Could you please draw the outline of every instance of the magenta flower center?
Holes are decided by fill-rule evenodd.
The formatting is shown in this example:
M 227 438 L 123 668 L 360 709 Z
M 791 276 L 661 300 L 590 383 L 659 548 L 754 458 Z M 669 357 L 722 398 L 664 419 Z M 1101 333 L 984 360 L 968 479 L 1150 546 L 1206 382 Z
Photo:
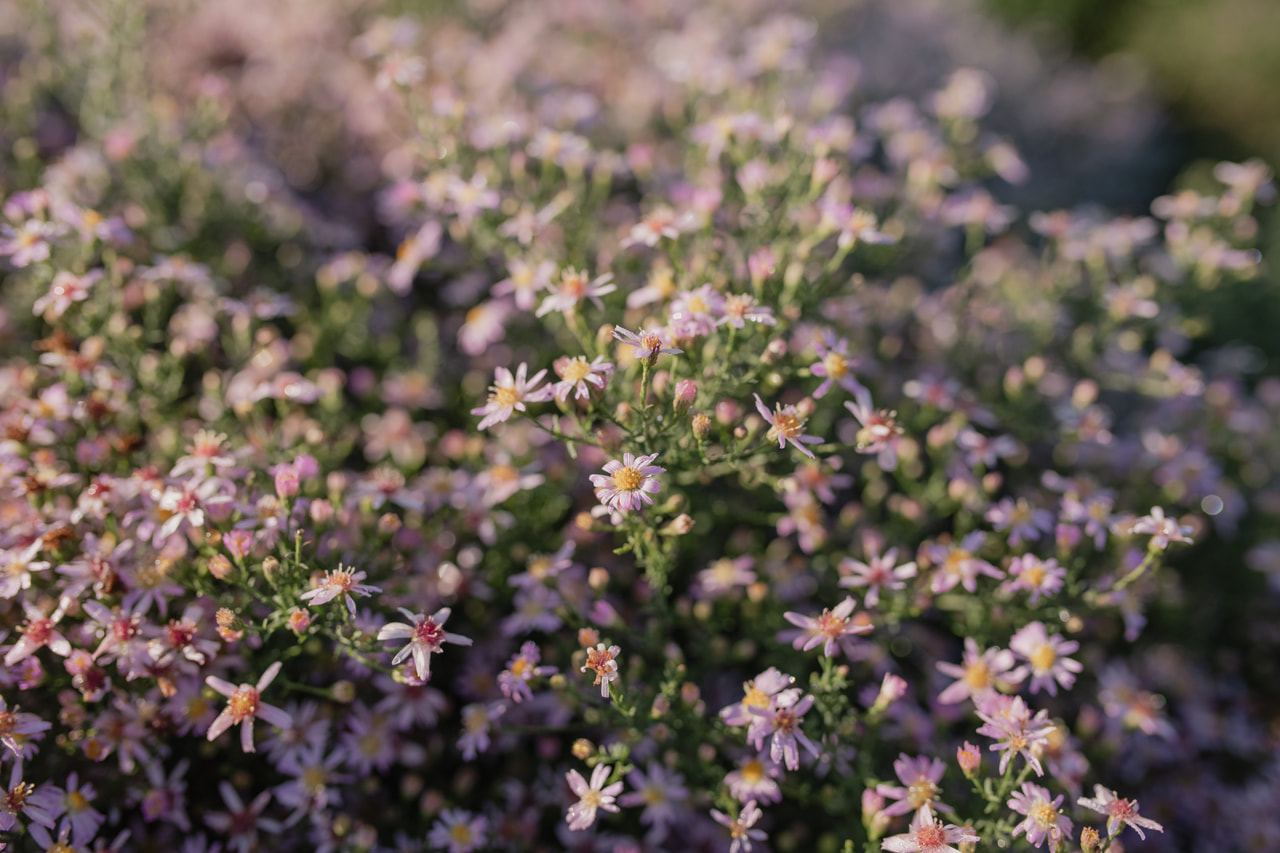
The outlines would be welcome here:
M 436 624 L 432 618 L 428 618 L 415 626 L 414 641 L 427 646 L 434 650 L 439 650 L 443 639 L 444 633 L 443 629 Z

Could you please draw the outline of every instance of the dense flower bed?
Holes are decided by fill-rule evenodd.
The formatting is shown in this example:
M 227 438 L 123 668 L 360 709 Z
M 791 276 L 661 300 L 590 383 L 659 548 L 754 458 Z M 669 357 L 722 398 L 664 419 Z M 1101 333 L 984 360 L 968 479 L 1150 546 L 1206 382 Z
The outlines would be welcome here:
M 1270 571 L 1278 550 L 1257 537 L 1273 511 L 1280 387 L 1206 321 L 1206 304 L 1260 272 L 1254 206 L 1274 194 L 1268 169 L 1258 162 L 1218 165 L 1215 190 L 1157 197 L 1149 215 L 1112 218 L 1093 208 L 1026 213 L 1000 200 L 1035 177 L 1013 143 L 983 126 L 997 93 L 991 72 L 953 67 L 922 97 L 864 95 L 856 57 L 819 33 L 837 18 L 822 10 L 530 1 L 394 19 L 341 5 L 212 3 L 185 16 L 167 4 L 27 9 L 4 67 L 0 464 L 0 687 L 0 829 L 14 850 L 624 850 L 1273 849 L 1280 839 L 1272 670 L 1225 657 L 1196 634 L 1195 579 L 1232 560 Z M 312 108 L 343 86 L 341 121 Z

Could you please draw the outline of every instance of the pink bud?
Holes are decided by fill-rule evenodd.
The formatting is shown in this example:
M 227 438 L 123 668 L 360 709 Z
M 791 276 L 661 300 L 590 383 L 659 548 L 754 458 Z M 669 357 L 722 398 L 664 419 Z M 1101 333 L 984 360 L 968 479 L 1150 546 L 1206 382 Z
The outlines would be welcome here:
M 274 481 L 276 493 L 282 500 L 290 498 L 297 494 L 299 487 L 299 480 L 297 472 L 290 466 L 283 466 L 276 471 Z
M 698 393 L 698 386 L 691 380 L 686 379 L 677 383 L 675 391 L 674 404 L 675 413 L 682 416 L 690 410 Z

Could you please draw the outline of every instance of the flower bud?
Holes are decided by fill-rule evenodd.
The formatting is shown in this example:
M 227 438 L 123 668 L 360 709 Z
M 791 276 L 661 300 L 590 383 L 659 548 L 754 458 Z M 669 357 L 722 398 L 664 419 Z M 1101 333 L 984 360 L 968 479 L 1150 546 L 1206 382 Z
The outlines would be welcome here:
M 748 259 L 748 267 L 753 286 L 758 286 L 774 273 L 776 261 L 774 254 L 769 247 L 762 247 L 751 254 Z
M 772 364 L 776 362 L 786 355 L 788 349 L 786 341 L 780 338 L 777 338 L 770 341 L 766 347 L 761 359 L 766 364 Z
M 661 532 L 671 535 L 684 535 L 688 533 L 692 530 L 695 521 L 686 513 L 682 513 L 665 526 Z
M 691 409 L 698 392 L 697 385 L 691 380 L 685 379 L 676 384 L 674 399 L 674 411 L 679 416 L 683 416 Z
M 261 567 L 263 574 L 269 582 L 274 582 L 279 570 L 279 561 L 273 556 L 268 556 L 263 561 Z
M 318 525 L 322 525 L 327 523 L 333 518 L 335 510 L 332 504 L 328 499 L 321 498 L 312 501 L 308 509 L 311 520 Z
M 972 779 L 976 773 L 980 765 L 981 757 L 978 747 L 966 741 L 963 746 L 957 749 L 957 761 L 964 775 L 968 778 Z
M 289 628 L 297 635 L 301 635 L 307 631 L 311 624 L 311 615 L 305 610 L 300 608 L 296 608 L 290 612 L 288 619 Z
M 210 572 L 216 579 L 224 581 L 228 580 L 234 572 L 234 568 L 229 559 L 224 554 L 216 554 L 209 560 L 208 567 Z
M 595 745 L 589 740 L 585 738 L 580 738 L 574 741 L 571 750 L 574 757 L 580 760 L 585 760 L 595 753 Z
M 274 482 L 276 494 L 282 500 L 286 500 L 296 495 L 299 489 L 299 479 L 295 470 L 290 466 L 283 466 L 275 472 Z
M 393 513 L 385 513 L 379 518 L 377 528 L 379 534 L 385 536 L 392 536 L 401 529 L 402 523 L 400 518 Z
M 692 429 L 695 436 L 698 440 L 704 440 L 708 435 L 710 431 L 711 422 L 709 417 L 703 413 L 696 413 L 692 419 Z
M 588 577 L 588 584 L 595 592 L 601 592 L 608 586 L 609 580 L 609 574 L 606 568 L 600 567 L 595 567 L 589 570 Z
M 1101 849 L 1101 840 L 1098 831 L 1092 827 L 1084 827 L 1081 832 L 1080 842 L 1082 853 L 1098 853 Z

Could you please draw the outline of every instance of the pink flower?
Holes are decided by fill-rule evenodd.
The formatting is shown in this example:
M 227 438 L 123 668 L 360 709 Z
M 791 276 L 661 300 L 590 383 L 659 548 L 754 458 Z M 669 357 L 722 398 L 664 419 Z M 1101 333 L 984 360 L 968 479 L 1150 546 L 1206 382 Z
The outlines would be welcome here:
M 581 667 L 580 672 L 593 671 L 596 675 L 594 685 L 600 686 L 602 698 L 609 698 L 609 685 L 619 678 L 617 658 L 621 650 L 619 646 L 615 645 L 606 647 L 604 643 L 598 643 L 595 649 L 588 649 L 587 662 Z
M 483 848 L 487 843 L 488 819 L 481 815 L 475 815 L 462 809 L 446 808 L 441 811 L 439 818 L 430 830 L 427 841 L 432 848 L 448 848 L 448 853 L 467 853 Z
M 663 346 L 664 342 L 663 336 L 659 332 L 651 331 L 642 328 L 635 334 L 622 327 L 616 327 L 613 331 L 613 338 L 636 349 L 635 358 L 654 362 L 660 354 L 681 354 L 683 350 Z
M 322 605 L 341 595 L 351 616 L 355 617 L 356 607 L 352 595 L 367 596 L 375 592 L 381 592 L 380 588 L 360 583 L 366 576 L 365 571 L 355 572 L 353 567 L 344 567 L 340 564 L 338 569 L 326 572 L 323 578 L 315 582 L 314 588 L 302 594 L 299 599 L 308 602 L 310 606 Z
M 979 837 L 970 830 L 954 825 L 943 825 L 938 822 L 928 806 L 924 806 L 919 811 L 909 833 L 893 836 L 884 840 L 881 845 L 882 849 L 896 853 L 961 853 L 953 844 L 979 842 Z
M 33 313 L 37 316 L 49 312 L 53 318 L 61 317 L 73 302 L 83 301 L 88 298 L 90 288 L 100 280 L 103 274 L 101 270 L 94 270 L 82 276 L 78 276 L 66 271 L 61 271 L 56 274 L 47 293 L 36 301 L 33 306 Z
M 803 434 L 805 419 L 801 418 L 795 406 L 778 406 L 772 414 L 766 407 L 757 393 L 755 399 L 758 412 L 771 425 L 766 437 L 769 441 L 777 440 L 780 449 L 784 448 L 788 442 L 810 458 L 815 458 L 813 453 L 802 445 L 809 443 L 822 443 L 824 439 Z
M 1042 597 L 1053 595 L 1061 589 L 1065 583 L 1066 571 L 1054 559 L 1042 560 L 1029 553 L 1015 558 L 1009 568 L 1010 580 L 1003 585 L 1002 590 L 1006 592 L 1025 590 L 1029 592 L 1029 603 L 1034 607 Z
M 244 752 L 254 752 L 253 733 L 253 721 L 259 715 L 277 728 L 288 729 L 292 723 L 292 719 L 285 711 L 260 701 L 260 694 L 277 676 L 282 666 L 281 662 L 277 661 L 267 668 L 255 686 L 243 683 L 238 687 L 218 677 L 208 676 L 205 683 L 228 698 L 228 704 L 210 726 L 207 735 L 208 740 L 212 741 L 233 725 L 241 724 L 241 744 Z
M 1056 853 L 1059 844 L 1065 839 L 1070 838 L 1072 830 L 1072 820 L 1059 813 L 1059 807 L 1064 799 L 1061 795 L 1050 802 L 1048 790 L 1033 783 L 1027 782 L 1022 784 L 1020 791 L 1015 792 L 1007 803 L 1008 807 L 1026 817 L 1012 830 L 1013 837 L 1024 833 L 1028 842 L 1039 848 L 1047 840 L 1051 853 Z
M 65 657 L 71 653 L 72 648 L 69 642 L 55 627 L 64 615 L 64 608 L 60 605 L 52 614 L 46 615 L 44 611 L 30 602 L 24 601 L 23 606 L 28 620 L 18 629 L 22 636 L 8 651 L 4 659 L 5 665 L 10 667 L 32 655 L 40 648 L 47 646 L 56 654 Z
M 1030 689 L 1034 694 L 1042 688 L 1056 696 L 1058 685 L 1070 690 L 1078 673 L 1082 671 L 1084 665 L 1065 656 L 1078 650 L 1079 642 L 1065 640 L 1059 633 L 1050 637 L 1044 624 L 1038 621 L 1029 624 L 1015 634 L 1010 641 L 1011 650 L 1028 661 L 1031 669 L 1031 680 Z
M 743 808 L 737 818 L 731 818 L 727 815 L 717 810 L 711 810 L 711 814 L 714 820 L 730 830 L 731 843 L 730 853 L 750 853 L 753 841 L 761 841 L 767 838 L 767 834 L 762 830 L 752 828 L 762 815 L 756 801 L 751 799 Z
M 591 475 L 590 479 L 598 498 L 602 504 L 619 513 L 641 509 L 644 504 L 654 504 L 650 495 L 660 492 L 660 485 L 655 478 L 656 474 L 664 473 L 667 469 L 652 465 L 658 454 L 637 457 L 630 453 L 624 453 L 623 461 L 611 460 L 603 466 L 604 474 Z
M 604 390 L 607 375 L 614 370 L 614 365 L 604 361 L 604 356 L 598 356 L 589 363 L 585 357 L 579 357 L 557 359 L 554 365 L 554 370 L 561 380 L 553 386 L 553 394 L 557 400 L 565 401 L 571 391 L 575 391 L 575 399 L 584 399 L 590 396 L 590 386 Z
M 442 627 L 452 613 L 449 607 L 443 607 L 429 617 L 402 608 L 401 611 L 413 624 L 396 622 L 385 625 L 379 630 L 377 637 L 379 641 L 408 639 L 409 643 L 393 658 L 392 665 L 398 665 L 412 655 L 417 677 L 424 682 L 428 680 L 431 654 L 441 652 L 443 643 L 448 642 L 469 647 L 473 643 L 470 638 L 444 631 Z
M 506 367 L 498 367 L 495 371 L 495 383 L 490 389 L 489 398 L 485 406 L 471 410 L 471 414 L 484 416 L 477 428 L 483 430 L 495 424 L 508 420 L 514 411 L 526 411 L 525 402 L 544 402 L 552 398 L 552 390 L 549 386 L 537 388 L 546 373 L 545 368 L 526 380 L 527 364 L 521 363 L 514 377 Z
M 1133 524 L 1131 529 L 1134 534 L 1151 534 L 1150 548 L 1154 550 L 1165 550 L 1171 542 L 1190 543 L 1194 540 L 1190 539 L 1191 528 L 1180 526 L 1174 518 L 1166 517 L 1161 507 L 1154 507 L 1147 516 L 1137 519 Z
M 901 753 L 894 763 L 894 769 L 903 786 L 878 785 L 875 790 L 880 796 L 897 801 L 883 810 L 884 814 L 892 816 L 914 812 L 926 807 L 949 812 L 954 810 L 936 801 L 940 793 L 939 783 L 946 769 L 945 763 L 939 759 L 930 759 L 924 756 L 913 758 Z
M 598 297 L 616 291 L 616 285 L 612 283 L 612 273 L 604 273 L 588 283 L 586 274 L 568 266 L 562 271 L 559 283 L 554 286 L 552 294 L 545 298 L 535 313 L 538 318 L 552 311 L 570 312 L 577 310 L 579 303 L 585 298 L 592 301 L 598 309 L 603 309 L 603 303 Z
M 1012 652 L 994 647 L 981 652 L 975 640 L 966 637 L 962 665 L 939 661 L 936 665 L 938 670 L 957 680 L 939 693 L 938 700 L 942 704 L 955 704 L 972 697 L 976 702 L 995 693 L 996 689 L 1007 689 L 1022 680 L 1023 674 L 1013 668 L 1016 661 Z
M 519 259 L 513 259 L 507 264 L 510 277 L 495 284 L 490 291 L 494 297 L 513 295 L 517 308 L 526 311 L 531 310 L 535 303 L 535 293 L 540 290 L 551 288 L 551 277 L 556 269 L 553 262 L 544 260 L 535 265 Z
M 896 565 L 897 548 L 891 548 L 882 555 L 871 553 L 865 563 L 846 557 L 839 565 L 840 572 L 844 575 L 839 582 L 840 586 L 848 588 L 868 587 L 864 602 L 868 608 L 878 606 L 880 589 L 899 590 L 904 588 L 906 580 L 916 576 L 918 569 L 915 562 L 910 562 L 900 565 Z
M 856 363 L 848 359 L 848 341 L 843 339 L 838 339 L 828 330 L 814 345 L 820 361 L 814 364 L 810 368 L 812 374 L 824 380 L 812 394 L 814 399 L 820 399 L 827 394 L 833 384 L 838 384 L 852 394 L 865 393 L 865 388 L 853 377 L 852 368 Z
M 793 612 L 784 612 L 784 619 L 802 629 L 794 639 L 793 644 L 795 648 L 808 651 L 822 644 L 825 657 L 833 657 L 838 648 L 849 656 L 853 637 L 870 631 L 872 627 L 869 622 L 857 622 L 850 618 L 857 603 L 852 597 L 847 597 L 833 609 L 826 609 L 817 617 L 806 616 Z
M 1021 754 L 1039 776 L 1044 774 L 1039 755 L 1049 743 L 1049 736 L 1057 728 L 1048 720 L 1047 711 L 1042 709 L 1033 716 L 1021 697 L 1010 697 L 999 695 L 993 695 L 978 705 L 977 714 L 984 723 L 976 732 L 998 741 L 988 748 L 992 751 L 1003 752 L 999 767 L 1000 774 L 1004 775 L 1015 754 Z
M 770 757 L 774 762 L 783 761 L 788 770 L 794 770 L 799 768 L 799 752 L 796 744 L 804 746 L 814 758 L 819 758 L 820 750 L 800 729 L 800 723 L 803 717 L 816 701 L 813 695 L 803 695 L 799 688 L 791 688 L 778 694 L 767 708 L 749 706 L 748 711 L 759 719 L 749 729 L 748 736 L 757 750 L 763 750 L 764 739 L 771 736 Z
M 610 774 L 609 766 L 601 764 L 594 768 L 589 785 L 578 771 L 570 770 L 566 777 L 574 794 L 579 797 L 579 801 L 570 806 L 565 816 L 570 830 L 585 830 L 594 824 L 598 809 L 616 813 L 621 809 L 615 804 L 615 798 L 623 789 L 624 785 L 621 781 L 605 786 Z
M 771 308 L 758 305 L 754 296 L 750 294 L 730 294 L 725 299 L 723 316 L 717 321 L 717 325 L 728 324 L 738 329 L 744 328 L 747 320 L 764 325 L 776 325 L 776 319 Z
M 1144 828 L 1163 833 L 1163 827 L 1155 821 L 1141 817 L 1138 813 L 1138 801 L 1118 798 L 1116 793 L 1100 785 L 1095 785 L 1095 798 L 1081 798 L 1077 801 L 1080 805 L 1108 816 L 1107 826 L 1108 834 L 1114 838 L 1125 826 L 1133 828 L 1141 838 L 1145 840 Z

